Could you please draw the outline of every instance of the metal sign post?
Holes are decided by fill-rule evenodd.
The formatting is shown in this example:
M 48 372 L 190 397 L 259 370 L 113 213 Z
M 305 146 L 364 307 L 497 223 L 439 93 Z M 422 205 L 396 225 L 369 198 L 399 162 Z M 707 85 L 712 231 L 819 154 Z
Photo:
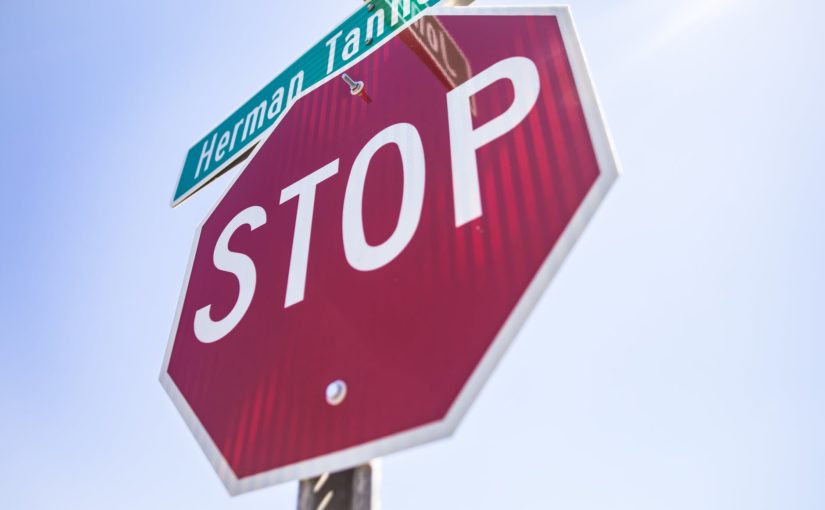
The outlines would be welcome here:
M 351 469 L 333 473 L 325 473 L 318 477 L 303 480 L 299 483 L 298 510 L 377 510 L 379 506 L 378 495 L 378 483 L 380 476 L 380 464 L 377 460 Z

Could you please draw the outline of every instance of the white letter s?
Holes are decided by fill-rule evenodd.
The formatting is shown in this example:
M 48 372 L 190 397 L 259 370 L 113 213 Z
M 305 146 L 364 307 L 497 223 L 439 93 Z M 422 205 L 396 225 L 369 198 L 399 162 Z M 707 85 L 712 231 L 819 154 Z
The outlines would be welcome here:
M 251 303 L 254 294 L 256 283 L 256 271 L 254 263 L 251 258 L 244 254 L 230 251 L 228 245 L 230 239 L 234 232 L 244 225 L 249 225 L 251 230 L 255 230 L 266 222 L 266 212 L 261 206 L 252 206 L 238 213 L 223 230 L 216 243 L 213 255 L 213 263 L 217 269 L 234 274 L 239 284 L 239 293 L 235 304 L 227 316 L 214 322 L 210 316 L 211 304 L 196 311 L 194 322 L 194 330 L 196 338 L 201 342 L 206 343 L 216 342 L 228 334 L 242 319 Z

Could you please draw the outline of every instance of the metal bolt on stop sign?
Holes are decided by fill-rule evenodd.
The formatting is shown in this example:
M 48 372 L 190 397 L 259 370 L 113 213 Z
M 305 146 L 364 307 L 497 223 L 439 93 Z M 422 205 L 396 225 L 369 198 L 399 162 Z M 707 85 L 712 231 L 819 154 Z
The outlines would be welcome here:
M 343 73 L 342 78 L 350 88 L 351 95 L 359 95 L 363 91 L 364 87 L 364 83 L 361 81 L 356 81 L 351 78 L 347 73 Z
M 342 403 L 346 397 L 347 393 L 347 388 L 346 383 L 342 380 L 335 380 L 328 385 L 326 389 L 326 399 L 327 403 L 333 406 L 336 406 Z

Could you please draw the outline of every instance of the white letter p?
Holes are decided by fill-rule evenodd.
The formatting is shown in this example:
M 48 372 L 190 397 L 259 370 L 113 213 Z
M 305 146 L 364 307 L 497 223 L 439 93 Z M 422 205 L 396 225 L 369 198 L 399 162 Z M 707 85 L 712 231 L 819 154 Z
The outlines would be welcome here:
M 540 85 L 538 72 L 534 63 L 526 57 L 511 57 L 496 63 L 447 93 L 447 101 L 452 167 L 453 190 L 456 228 L 482 216 L 482 208 L 476 154 L 477 149 L 515 128 L 527 115 L 533 107 L 538 97 Z M 507 79 L 512 83 L 514 90 L 514 98 L 512 103 L 504 113 L 473 129 L 470 98 L 493 83 L 502 79 Z

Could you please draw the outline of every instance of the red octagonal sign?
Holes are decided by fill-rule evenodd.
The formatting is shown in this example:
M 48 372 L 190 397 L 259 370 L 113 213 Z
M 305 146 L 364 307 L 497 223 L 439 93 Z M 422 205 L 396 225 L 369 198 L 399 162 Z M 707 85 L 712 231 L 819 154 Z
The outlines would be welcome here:
M 347 74 L 365 84 L 363 93 L 355 96 L 340 78 L 330 79 L 296 101 L 200 227 L 160 378 L 231 493 L 348 467 L 406 447 L 450 435 L 615 178 L 615 162 L 568 11 L 548 8 L 488 9 L 438 9 L 347 68 Z

